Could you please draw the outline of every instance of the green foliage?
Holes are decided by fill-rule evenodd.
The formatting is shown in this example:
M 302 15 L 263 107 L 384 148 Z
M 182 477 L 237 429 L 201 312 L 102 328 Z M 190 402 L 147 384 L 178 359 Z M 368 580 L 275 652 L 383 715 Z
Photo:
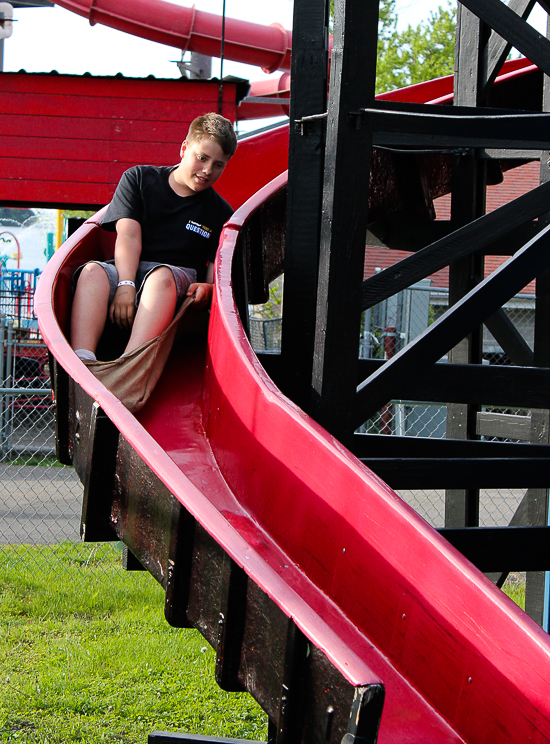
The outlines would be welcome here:
M 96 213 L 94 211 L 78 210 L 64 210 L 63 215 L 64 219 L 75 218 L 84 219 L 88 219 Z
M 123 572 L 111 546 L 65 544 L 50 547 L 48 556 L 55 570 L 45 575 L 41 569 L 45 548 L 0 546 L 0 742 L 14 742 L 59 744 L 113 742 L 141 744 L 153 730 L 177 731 L 260 740 L 266 738 L 266 717 L 248 694 L 223 693 L 214 683 L 214 652 L 196 631 L 171 628 L 163 618 L 163 591 L 148 574 Z
M 450 4 L 445 8 L 439 7 L 436 12 L 431 12 L 427 22 L 419 24 L 416 28 L 410 26 L 403 32 L 394 31 L 387 43 L 386 55 L 377 75 L 377 84 L 378 92 L 421 82 L 452 74 L 454 69 L 454 51 L 456 20 L 456 11 Z
M 508 577 L 503 587 L 504 593 L 514 601 L 521 609 L 525 609 L 525 595 L 526 585 L 524 575 L 516 573 L 512 573 Z
M 259 318 L 264 320 L 269 319 L 278 318 L 282 316 L 283 282 L 281 278 L 272 282 L 269 286 L 269 298 L 267 302 L 261 305 L 254 305 L 253 308 L 252 317 Z
M 87 219 L 93 215 L 95 211 L 79 210 L 63 210 L 63 216 L 65 219 L 74 218 Z
M 377 73 L 376 92 L 380 93 L 400 87 L 403 87 L 402 78 L 399 74 L 398 70 L 400 62 L 399 56 L 400 44 L 399 34 L 397 30 L 397 17 L 395 9 L 396 0 L 381 0 L 379 14 L 379 27 L 377 57 Z
M 446 8 L 440 7 L 434 12 L 430 12 L 428 20 L 415 27 L 410 26 L 403 32 L 397 30 L 396 0 L 380 0 L 377 75 L 376 92 L 380 93 L 454 73 L 454 47 L 456 19 L 456 11 L 449 1 Z M 331 0 L 331 18 L 334 11 L 334 0 Z
M 16 208 L 0 207 L 0 224 L 5 226 L 9 223 L 13 223 L 14 226 L 22 224 L 29 218 L 36 216 L 33 210 L 22 208 Z

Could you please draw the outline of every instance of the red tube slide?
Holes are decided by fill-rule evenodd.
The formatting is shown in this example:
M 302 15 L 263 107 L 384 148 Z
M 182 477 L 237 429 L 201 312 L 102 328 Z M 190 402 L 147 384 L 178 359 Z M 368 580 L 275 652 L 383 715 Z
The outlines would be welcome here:
M 219 57 L 221 52 L 222 17 L 195 9 L 182 7 L 160 0 L 61 0 L 58 4 L 66 9 L 88 18 L 91 25 L 99 23 L 127 33 L 186 51 L 194 51 L 208 56 Z M 290 71 L 291 33 L 276 23 L 266 26 L 249 22 L 225 18 L 224 58 L 261 67 L 267 72 L 273 72 L 279 69 Z

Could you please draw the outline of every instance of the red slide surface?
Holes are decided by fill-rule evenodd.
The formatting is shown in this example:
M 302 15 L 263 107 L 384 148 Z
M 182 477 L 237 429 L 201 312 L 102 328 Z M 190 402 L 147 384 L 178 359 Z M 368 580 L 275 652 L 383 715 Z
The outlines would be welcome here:
M 276 161 L 287 141 L 285 128 L 249 139 L 219 185 L 237 210 L 224 230 L 216 266 L 216 287 L 207 342 L 175 348 L 156 390 L 144 409 L 135 417 L 77 360 L 66 339 L 70 307 L 70 279 L 74 268 L 88 259 L 112 253 L 112 238 L 92 218 L 51 258 L 40 280 L 35 303 L 41 332 L 53 355 L 78 385 L 97 402 L 128 443 L 197 522 L 301 630 L 355 689 L 382 682 L 386 692 L 379 742 L 467 742 L 489 744 L 550 741 L 550 643 L 547 635 L 343 446 L 282 395 L 261 366 L 249 344 L 234 304 L 232 269 L 234 252 L 242 227 L 260 206 L 286 185 L 285 173 L 277 177 L 242 204 L 265 174 L 262 159 Z M 439 83 L 437 98 L 450 93 Z

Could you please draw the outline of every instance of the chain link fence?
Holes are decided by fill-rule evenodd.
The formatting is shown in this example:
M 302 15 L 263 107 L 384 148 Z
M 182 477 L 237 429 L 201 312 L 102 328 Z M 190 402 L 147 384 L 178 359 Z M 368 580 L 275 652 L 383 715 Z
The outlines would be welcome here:
M 20 546 L 33 546 L 33 561 L 36 561 L 36 550 L 40 552 L 39 564 L 44 572 L 61 572 L 60 548 L 80 541 L 79 528 L 82 494 L 82 487 L 74 469 L 58 464 L 55 454 L 55 429 L 54 410 L 50 387 L 48 352 L 39 335 L 32 303 L 38 272 L 2 269 L 0 276 L 0 445 L 0 565 L 9 562 L 10 566 L 25 563 L 25 552 Z M 58 544 L 58 549 L 53 552 L 49 546 Z
M 427 279 L 389 299 L 365 313 L 360 345 L 360 356 L 367 358 L 391 358 L 445 312 L 448 307 L 448 290 L 431 286 L 431 281 Z M 416 437 L 433 437 L 442 438 L 446 437 L 447 407 L 438 403 L 407 401 L 393 401 L 360 428 L 364 432 Z M 508 526 L 525 493 L 520 489 L 481 489 L 480 494 L 480 525 L 485 526 Z M 443 527 L 445 515 L 445 490 L 399 491 L 400 495 L 435 528 Z M 509 301 L 504 310 L 532 350 L 534 340 L 534 296 L 523 293 Z M 488 330 L 483 327 L 483 364 L 510 365 L 511 361 Z M 531 415 L 526 410 L 482 407 L 482 412 L 499 413 L 525 418 Z M 490 435 L 479 432 L 482 440 L 519 441 Z
M 277 353 L 281 351 L 281 340 L 282 318 L 278 317 L 265 319 L 250 317 L 249 322 L 250 330 L 251 344 L 255 351 Z
M 426 279 L 365 312 L 363 316 L 359 344 L 359 358 L 387 359 L 392 357 L 442 315 L 448 307 L 448 293 L 445 288 L 433 287 L 430 279 Z M 360 428 L 359 432 L 401 436 L 446 438 L 447 406 L 439 403 L 422 402 L 405 400 L 393 400 Z M 485 489 L 480 492 L 480 525 L 485 526 L 508 526 L 523 497 L 525 491 L 518 489 Z M 281 317 L 261 319 L 262 315 L 270 312 L 263 307 L 250 307 L 251 346 L 258 352 L 276 352 L 280 350 Z M 444 527 L 445 509 L 445 490 L 399 491 L 400 495 L 435 528 Z M 534 337 L 534 295 L 522 294 L 508 302 L 504 310 L 532 350 Z M 510 360 L 488 330 L 484 327 L 483 346 L 483 364 L 511 364 Z M 505 413 L 527 422 L 525 442 L 529 434 L 529 411 L 509 409 L 503 410 L 484 407 L 483 412 Z M 486 433 L 481 435 L 483 440 L 516 441 L 501 437 L 493 437 Z

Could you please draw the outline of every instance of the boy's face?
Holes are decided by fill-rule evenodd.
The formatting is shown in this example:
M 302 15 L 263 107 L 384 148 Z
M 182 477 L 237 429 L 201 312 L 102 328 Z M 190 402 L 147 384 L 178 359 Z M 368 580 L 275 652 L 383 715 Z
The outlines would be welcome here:
M 222 174 L 230 156 L 224 154 L 220 144 L 205 136 L 201 141 L 184 141 L 180 152 L 182 160 L 177 170 L 177 179 L 180 184 L 194 192 L 203 191 L 212 186 Z

